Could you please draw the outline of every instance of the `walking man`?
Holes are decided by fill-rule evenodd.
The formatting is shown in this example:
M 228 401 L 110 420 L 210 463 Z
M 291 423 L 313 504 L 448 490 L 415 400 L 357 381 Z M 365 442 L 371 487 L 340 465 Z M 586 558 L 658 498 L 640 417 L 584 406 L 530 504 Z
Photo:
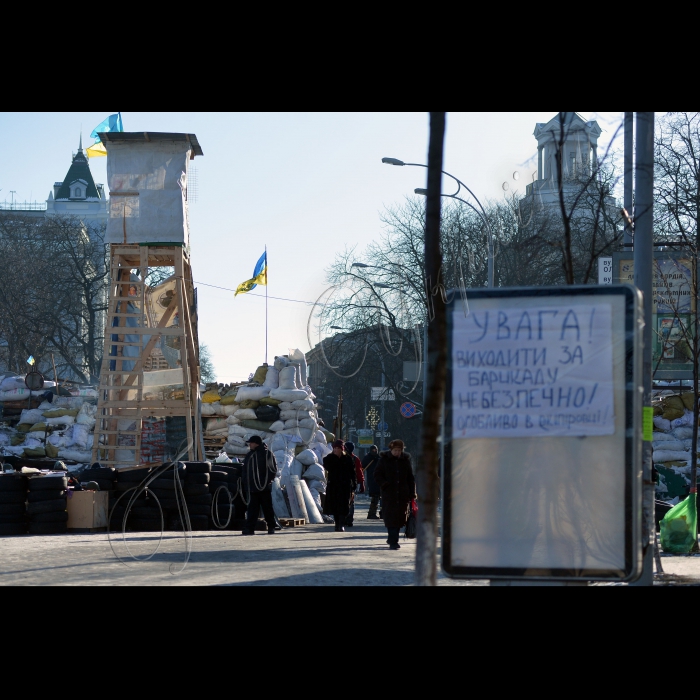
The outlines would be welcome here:
M 361 463 L 358 457 L 354 454 L 355 444 L 349 441 L 345 443 L 345 451 L 349 454 L 353 461 L 355 468 L 356 477 L 358 485 L 357 490 L 358 493 L 365 493 L 365 478 Z M 354 525 L 354 519 L 355 503 L 353 498 L 348 516 L 345 523 L 346 526 L 351 527 Z
M 255 527 L 261 507 L 267 524 L 268 534 L 275 534 L 276 521 L 272 503 L 271 486 L 277 472 L 277 466 L 275 456 L 262 441 L 259 436 L 253 435 L 248 441 L 249 452 L 245 455 L 242 471 L 242 480 L 243 498 L 247 503 L 246 521 L 242 535 L 255 535 Z

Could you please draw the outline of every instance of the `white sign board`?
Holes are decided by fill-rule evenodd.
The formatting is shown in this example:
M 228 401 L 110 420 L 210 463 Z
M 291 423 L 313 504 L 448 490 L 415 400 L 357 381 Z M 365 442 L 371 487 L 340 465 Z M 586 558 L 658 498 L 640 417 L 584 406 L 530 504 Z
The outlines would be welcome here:
M 613 283 L 613 257 L 600 257 L 598 260 L 598 283 L 602 285 L 609 285 Z
M 387 387 L 371 387 L 371 401 L 395 401 L 395 395 L 393 390 Z
M 454 316 L 453 357 L 452 433 L 454 438 L 485 437 L 587 436 L 613 434 L 614 428 L 611 309 L 609 304 L 600 304 L 517 307 L 473 311 L 466 317 L 458 313 Z

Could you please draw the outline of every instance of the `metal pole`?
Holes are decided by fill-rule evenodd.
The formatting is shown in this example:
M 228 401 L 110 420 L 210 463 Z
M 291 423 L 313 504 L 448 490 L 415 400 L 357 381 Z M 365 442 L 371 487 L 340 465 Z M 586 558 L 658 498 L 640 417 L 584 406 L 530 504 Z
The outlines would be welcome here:
M 488 288 L 494 288 L 494 253 L 493 238 L 491 234 L 490 227 L 488 231 Z
M 634 161 L 634 130 L 633 112 L 624 112 L 624 207 L 630 216 L 633 210 Z M 623 246 L 628 249 L 632 246 L 633 242 L 631 226 L 625 221 L 623 241 Z
M 385 405 L 386 401 L 385 388 L 385 380 L 384 367 L 383 356 L 380 355 L 382 370 L 381 381 L 382 391 L 381 412 L 381 424 L 382 424 L 380 448 L 383 451 L 385 447 Z
M 643 295 L 644 324 L 643 337 L 643 406 L 645 412 L 651 411 L 652 362 L 651 342 L 652 338 L 652 276 L 653 254 L 653 152 L 654 112 L 636 112 L 636 123 L 635 204 L 634 209 L 634 283 Z M 651 586 L 653 582 L 653 539 L 655 531 L 654 508 L 655 489 L 652 480 L 652 443 L 646 440 L 642 445 L 642 464 L 643 492 L 642 515 L 643 571 L 636 585 Z

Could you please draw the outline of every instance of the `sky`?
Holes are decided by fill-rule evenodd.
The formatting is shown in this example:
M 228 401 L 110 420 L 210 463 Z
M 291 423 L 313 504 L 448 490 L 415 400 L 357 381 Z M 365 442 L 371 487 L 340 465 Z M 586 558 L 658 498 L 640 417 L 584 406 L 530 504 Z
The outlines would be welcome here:
M 401 202 L 418 187 L 426 187 L 426 169 L 415 167 L 394 167 L 380 162 L 386 156 L 414 163 L 427 163 L 429 113 L 333 113 L 121 112 L 125 131 L 183 132 L 196 134 L 204 155 L 195 159 L 198 195 L 190 207 L 191 260 L 198 297 L 200 343 L 208 345 L 219 383 L 245 380 L 266 359 L 265 287 L 234 297 L 235 287 L 251 277 L 255 263 L 268 246 L 268 362 L 296 347 L 306 352 L 319 341 L 317 336 L 307 339 L 307 323 L 313 303 L 326 288 L 325 271 L 337 253 L 356 245 L 358 261 L 366 261 L 361 251 L 381 234 L 380 212 Z M 504 187 L 523 193 L 537 166 L 534 125 L 551 120 L 557 112 L 448 112 L 446 122 L 443 169 L 461 179 L 483 203 L 504 197 Z M 54 182 L 63 181 L 82 135 L 84 149 L 92 143 L 90 132 L 114 110 L 99 112 L 2 112 L 0 117 L 3 157 L 0 166 L 0 201 L 46 201 Z M 604 131 L 599 143 L 599 154 L 616 132 L 624 113 L 578 112 L 584 119 L 596 119 Z M 107 183 L 105 157 L 89 159 L 95 183 Z M 443 177 L 443 192 L 453 192 L 449 180 Z M 622 148 L 622 131 L 613 146 Z

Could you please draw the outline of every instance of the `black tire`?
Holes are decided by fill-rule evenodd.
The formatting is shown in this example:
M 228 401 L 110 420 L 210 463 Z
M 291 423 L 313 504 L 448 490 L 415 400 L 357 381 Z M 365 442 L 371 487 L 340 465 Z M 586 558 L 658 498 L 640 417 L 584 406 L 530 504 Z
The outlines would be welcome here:
M 185 484 L 206 484 L 210 483 L 210 473 L 194 473 L 192 474 L 187 474 L 185 478 Z
M 50 513 L 60 511 L 65 511 L 67 506 L 67 498 L 59 498 L 59 499 L 37 502 L 27 504 L 27 514 L 31 517 L 37 514 Z
M 24 503 L 27 498 L 27 494 L 22 491 L 10 491 L 6 492 L 0 492 L 0 504 L 19 503 Z
M 26 477 L 10 474 L 0 474 L 0 492 L 8 492 L 27 491 L 27 481 Z
M 198 505 L 211 505 L 213 498 L 211 493 L 206 494 L 198 496 L 189 496 L 185 499 L 187 504 Z
M 29 534 L 41 535 L 48 534 L 61 534 L 67 532 L 67 527 L 65 523 L 39 522 L 30 522 L 28 528 Z
M 155 496 L 159 501 L 168 500 L 176 500 L 175 490 L 155 489 L 149 489 L 149 493 Z
M 227 481 L 229 478 L 229 473 L 225 471 L 219 470 L 212 470 L 211 475 L 211 481 Z
M 116 482 L 114 486 L 115 486 L 114 490 L 118 492 L 122 492 L 130 490 L 135 488 L 139 486 L 139 482 Z
M 56 511 L 54 512 L 50 512 L 38 513 L 30 516 L 30 523 L 66 523 L 68 519 L 68 513 L 65 511 Z
M 185 496 L 200 496 L 205 495 L 210 493 L 209 484 L 186 484 L 183 489 Z
M 80 479 L 85 481 L 94 480 L 101 480 L 116 481 L 116 469 L 112 468 L 102 468 L 100 469 L 87 469 L 80 473 Z
M 67 477 L 56 476 L 47 476 L 45 477 L 36 477 L 29 479 L 29 491 L 48 490 L 65 490 L 67 486 Z
M 6 524 L 13 523 L 26 523 L 27 519 L 26 513 L 22 514 L 0 515 L 0 523 Z
M 7 536 L 20 535 L 27 534 L 27 530 L 28 528 L 26 522 L 21 523 L 0 523 L 0 536 Z
M 176 487 L 176 483 L 172 477 L 168 478 L 162 478 L 156 479 L 150 483 L 149 490 L 162 491 L 174 491 Z
M 162 507 L 164 511 L 173 512 L 178 512 L 178 502 L 174 499 L 165 499 L 165 498 L 160 501 Z
M 24 503 L 11 503 L 7 504 L 0 504 L 0 515 L 15 516 L 22 515 L 26 513 L 26 507 Z
M 27 495 L 27 501 L 30 503 L 52 500 L 66 496 L 66 491 L 62 490 L 45 490 L 43 491 L 39 491 L 29 492 Z
M 98 479 L 89 479 L 86 481 L 93 481 L 98 485 L 101 491 L 109 491 L 114 489 L 116 482 L 110 480 Z M 81 483 L 85 483 L 87 482 L 81 479 Z
M 141 469 L 125 471 L 117 471 L 117 483 L 131 483 L 132 485 L 136 485 L 145 479 L 152 470 L 148 468 L 146 469 Z
M 211 509 L 211 505 L 191 505 L 187 504 L 187 509 L 190 516 L 209 516 Z
M 148 507 L 132 507 L 130 518 L 131 517 L 138 520 L 160 520 L 160 510 L 156 507 L 152 508 Z
M 219 464 L 215 464 L 214 468 L 216 472 L 225 472 L 229 477 L 229 478 L 233 475 L 240 476 L 240 467 Z
M 211 472 L 211 463 L 207 461 L 203 462 L 189 462 L 183 462 L 187 469 L 187 474 L 202 473 L 207 473 Z

